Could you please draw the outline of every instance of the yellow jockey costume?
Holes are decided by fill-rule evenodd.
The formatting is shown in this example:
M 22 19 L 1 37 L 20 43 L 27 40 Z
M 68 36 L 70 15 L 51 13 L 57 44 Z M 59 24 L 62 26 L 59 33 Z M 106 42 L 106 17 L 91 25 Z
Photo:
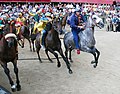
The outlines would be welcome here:
M 47 21 L 43 20 L 40 20 L 38 24 L 37 21 L 34 26 L 33 34 L 37 33 L 36 32 L 36 28 L 38 33 L 39 31 L 41 34 L 41 32 L 44 28 L 46 25 Z
M 17 18 L 15 26 L 16 26 L 17 32 L 16 34 L 19 34 L 20 32 L 21 26 L 23 26 L 25 21 L 25 19 L 22 14 L 23 13 L 19 13 L 19 17 Z
M 35 21 L 34 27 L 33 30 L 33 34 L 36 34 L 37 32 L 41 32 L 43 29 L 45 25 L 46 24 L 42 21 L 40 21 L 40 19 L 42 16 L 42 14 L 40 10 L 35 13 L 29 13 L 31 17 L 32 15 Z M 36 32 L 36 30 L 37 30 L 37 31 Z

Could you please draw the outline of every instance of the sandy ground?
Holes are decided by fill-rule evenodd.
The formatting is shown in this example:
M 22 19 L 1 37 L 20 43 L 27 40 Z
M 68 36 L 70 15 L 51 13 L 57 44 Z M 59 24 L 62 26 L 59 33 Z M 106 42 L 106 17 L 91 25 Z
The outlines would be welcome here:
M 22 90 L 11 94 L 120 94 L 120 57 L 119 59 L 120 53 L 120 33 L 112 32 L 106 32 L 105 29 L 100 30 L 96 29 L 95 35 L 96 41 L 96 46 L 99 50 L 101 53 L 99 60 L 99 63 L 97 68 L 95 69 L 90 63 L 93 58 L 94 57 L 90 54 L 83 52 L 82 51 L 80 55 L 77 55 L 75 51 L 72 52 L 72 56 L 74 61 L 71 67 L 73 71 L 73 74 L 69 74 L 64 61 L 61 58 L 60 60 L 62 64 L 61 68 L 57 68 L 57 64 L 55 59 L 54 58 L 54 63 L 50 63 L 47 59 L 44 51 L 42 49 L 40 52 L 43 63 L 40 63 L 37 58 L 37 54 L 34 52 L 30 52 L 29 49 L 28 43 L 26 40 L 25 49 L 19 48 L 19 61 L 18 59 L 19 77 L 21 82 Z M 7 78 L 3 71 L 2 67 L 0 65 L 0 84 L 8 90 L 11 91 L 9 83 Z M 11 63 L 9 63 L 8 66 L 10 69 L 12 78 L 15 82 L 15 76 L 13 71 L 13 67 Z M 54 55 L 50 54 L 51 58 L 52 57 Z M 34 60 L 32 59 L 35 58 Z

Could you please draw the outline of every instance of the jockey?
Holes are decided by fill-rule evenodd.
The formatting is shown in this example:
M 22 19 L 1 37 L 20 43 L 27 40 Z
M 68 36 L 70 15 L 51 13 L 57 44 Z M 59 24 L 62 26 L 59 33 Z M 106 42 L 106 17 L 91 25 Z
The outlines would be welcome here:
M 33 34 L 35 34 L 37 29 L 42 27 L 39 27 L 43 24 L 39 22 L 41 21 L 40 20 L 42 16 L 42 15 L 41 11 L 37 11 L 37 12 L 33 14 L 31 13 L 29 13 L 31 17 L 32 15 L 35 21 L 34 29 L 33 30 Z M 37 31 L 42 31 L 40 30 L 39 30 Z
M 21 26 L 24 25 L 25 19 L 26 18 L 24 18 L 22 13 L 19 13 L 18 16 L 19 16 L 16 21 L 17 24 L 18 22 Z
M 45 37 L 48 31 L 51 30 L 51 26 L 52 28 L 51 24 L 48 24 L 52 22 L 51 12 L 50 14 L 50 12 L 46 12 L 45 17 L 46 15 L 46 21 L 47 23 L 45 27 L 42 31 L 42 47 L 44 50 L 45 46 Z
M 23 27 L 25 20 L 25 18 L 24 18 L 22 13 L 20 13 L 19 12 L 18 17 L 16 20 L 16 24 L 15 24 L 17 31 L 16 35 L 17 34 L 19 34 L 20 33 L 20 29 L 22 25 Z
M 80 50 L 79 39 L 78 41 L 79 38 L 78 33 L 84 29 L 84 26 L 80 26 L 79 24 L 80 10 L 81 9 L 75 9 L 75 10 L 70 19 L 70 25 L 72 32 L 75 45 L 77 50 L 77 54 L 80 54 Z

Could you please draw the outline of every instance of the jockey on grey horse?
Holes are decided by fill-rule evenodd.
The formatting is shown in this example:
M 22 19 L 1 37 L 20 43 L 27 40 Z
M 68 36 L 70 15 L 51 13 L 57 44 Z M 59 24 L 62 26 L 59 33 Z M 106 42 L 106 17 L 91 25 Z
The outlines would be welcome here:
M 75 9 L 74 13 L 72 14 L 69 20 L 69 22 L 73 36 L 74 41 L 76 49 L 77 49 L 77 54 L 80 54 L 80 48 L 81 48 L 79 44 L 77 43 L 79 43 L 79 39 L 78 35 L 80 31 L 84 30 L 84 27 L 81 23 L 81 21 L 84 22 L 83 16 L 81 15 L 80 14 L 81 10 L 80 12 L 80 9 Z
M 97 15 L 93 14 L 95 15 L 92 14 L 88 19 L 87 23 L 86 21 L 85 29 L 83 31 L 79 32 L 78 36 L 79 38 L 78 43 L 81 47 L 80 48 L 81 51 L 87 52 L 93 54 L 93 55 L 95 59 L 95 60 L 90 63 L 95 63 L 94 67 L 96 67 L 98 62 L 98 60 L 100 53 L 95 47 L 95 42 L 96 44 L 94 36 L 94 27 L 97 26 L 100 28 L 103 28 L 104 26 L 104 22 L 103 24 L 101 17 L 100 19 Z M 65 52 L 66 57 L 68 58 L 68 51 L 70 52 L 69 57 L 69 58 L 72 63 L 71 55 L 71 51 L 76 48 L 74 41 L 73 35 L 72 32 L 69 32 L 65 34 L 64 39 L 64 43 L 66 51 Z

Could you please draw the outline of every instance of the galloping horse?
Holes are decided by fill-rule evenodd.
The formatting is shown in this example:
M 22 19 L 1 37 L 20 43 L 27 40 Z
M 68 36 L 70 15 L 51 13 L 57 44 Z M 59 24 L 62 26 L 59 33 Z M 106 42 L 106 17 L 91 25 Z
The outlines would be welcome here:
M 20 39 L 23 39 L 22 44 L 23 48 L 24 46 L 24 39 L 27 39 L 29 43 L 30 49 L 30 51 L 32 51 L 31 44 L 30 36 L 30 32 L 28 24 L 29 23 L 28 20 L 29 22 L 28 18 L 26 21 L 25 19 L 25 23 L 24 21 L 25 25 L 21 26 L 20 31 L 18 34 L 18 38 L 20 34 L 21 38 Z M 19 40 L 19 38 L 17 39 Z
M 69 69 L 69 73 L 72 73 L 72 70 L 70 68 L 70 64 L 68 60 L 64 55 L 61 47 L 61 42 L 59 37 L 59 33 L 57 32 L 59 27 L 58 26 L 56 20 L 54 20 L 52 25 L 50 22 L 46 24 L 50 24 L 45 26 L 50 26 L 51 27 L 46 36 L 45 41 L 45 49 L 46 47 L 45 51 L 49 60 L 52 62 L 52 61 L 49 56 L 48 53 L 48 51 L 52 53 L 57 59 L 57 64 L 58 62 L 57 67 L 59 67 L 61 66 L 58 56 L 58 54 L 54 51 L 58 51 L 62 57 L 66 64 L 68 69 Z M 36 49 L 40 63 L 41 61 L 42 63 L 39 53 L 41 47 L 40 42 L 40 34 L 38 34 L 36 38 L 36 44 L 35 42 L 36 46 Z
M 0 41 L 0 63 L 4 70 L 4 71 L 6 74 L 9 80 L 11 87 L 12 91 L 14 92 L 16 89 L 16 87 L 18 91 L 21 90 L 21 87 L 18 75 L 17 59 L 17 53 L 16 55 L 17 49 L 16 51 L 17 45 L 17 36 L 16 35 L 12 33 L 9 33 L 5 35 L 5 37 L 4 35 Z M 10 76 L 10 72 L 8 68 L 7 69 L 7 64 L 8 62 L 12 62 L 14 67 L 14 71 L 16 75 L 16 81 L 17 85 L 13 84 L 15 83 L 13 82 L 11 77 Z
M 94 27 L 97 26 L 100 28 L 103 28 L 104 26 L 104 25 L 101 18 L 100 18 L 96 15 L 91 15 L 86 23 L 85 29 L 83 31 L 79 32 L 79 43 L 81 47 L 81 49 L 80 47 L 81 51 L 87 52 L 93 54 L 93 55 L 95 59 L 95 60 L 90 63 L 94 64 L 95 63 L 94 67 L 95 69 L 98 63 L 98 60 L 100 53 L 95 46 L 94 30 Z M 64 40 L 65 50 L 66 48 L 65 53 L 65 54 L 68 59 L 68 50 L 69 52 L 69 58 L 72 63 L 71 52 L 74 48 L 75 50 L 75 44 L 74 44 L 72 32 L 67 32 L 69 33 L 66 33 L 64 37 Z
M 36 38 L 39 33 L 37 28 L 35 31 L 37 33 L 33 34 L 34 26 L 31 30 L 31 36 L 32 48 L 34 52 L 35 50 L 35 46 L 34 48 L 35 40 Z M 57 30 L 59 33 L 62 32 L 62 25 L 59 18 L 57 17 L 58 18 L 54 18 L 54 24 L 57 24 L 54 26 L 58 29 Z M 51 25 L 49 23 L 47 24 L 50 29 L 51 27 Z
M 22 35 L 20 33 L 18 36 L 16 33 L 17 32 L 16 29 L 15 23 L 15 19 L 13 20 L 5 20 L 5 27 L 3 29 L 4 34 L 11 33 L 15 33 L 13 34 L 17 35 L 17 38 L 18 41 L 22 41 L 20 42 L 22 43 L 18 42 L 20 46 L 23 48 L 24 47 L 24 43 L 22 39 Z

